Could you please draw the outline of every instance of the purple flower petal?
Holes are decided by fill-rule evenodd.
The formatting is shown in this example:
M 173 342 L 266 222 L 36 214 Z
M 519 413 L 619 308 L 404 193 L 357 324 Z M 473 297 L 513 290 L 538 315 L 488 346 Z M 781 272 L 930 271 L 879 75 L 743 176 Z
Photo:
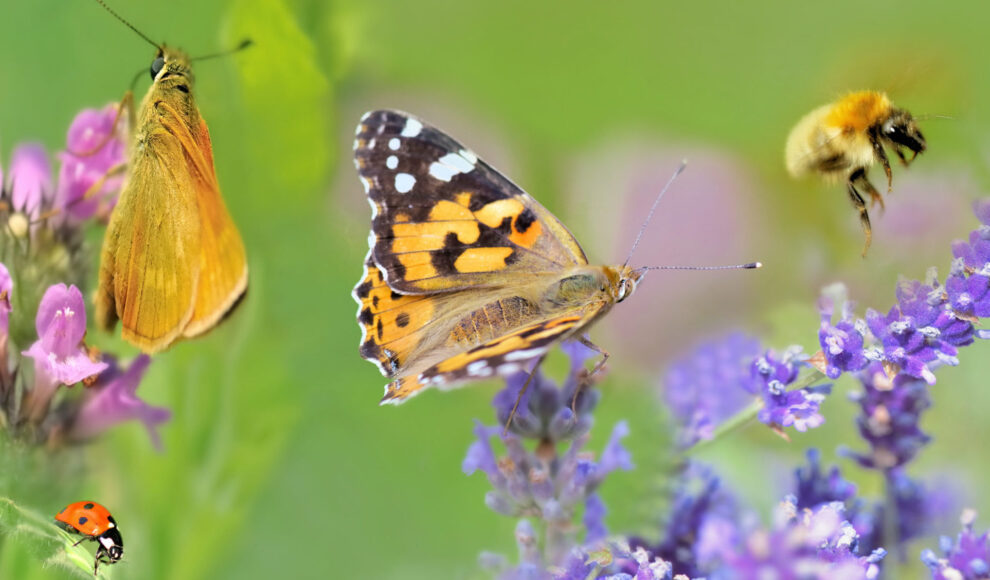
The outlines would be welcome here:
M 61 163 L 58 186 L 55 197 L 55 205 L 77 220 L 87 219 L 95 214 L 102 204 L 110 208 L 116 203 L 116 198 L 108 199 L 110 195 L 119 190 L 123 182 L 123 176 L 108 177 L 108 171 L 126 161 L 126 145 L 121 135 L 125 134 L 121 127 L 112 135 L 114 121 L 117 116 L 117 104 L 110 104 L 101 110 L 85 109 L 77 115 L 69 129 L 67 139 L 67 150 L 58 154 Z M 101 188 L 88 199 L 83 199 L 85 195 L 99 180 L 106 178 Z
M 150 363 L 150 357 L 141 354 L 133 361 L 128 369 L 122 372 L 114 364 L 106 377 L 102 376 L 97 384 L 87 390 L 87 396 L 72 426 L 70 437 L 76 439 L 88 439 L 121 422 L 136 419 L 144 424 L 156 449 L 161 450 L 162 446 L 157 427 L 170 419 L 171 413 L 168 409 L 149 405 L 136 396 L 136 391 L 142 378 Z
M 9 175 L 11 198 L 13 209 L 33 217 L 40 209 L 43 201 L 52 194 L 51 169 L 46 151 L 41 145 L 32 143 L 18 146 L 12 154 Z
M 85 305 L 80 291 L 74 286 L 67 287 L 63 284 L 57 284 L 48 288 L 42 298 L 36 319 L 36 327 L 39 339 L 23 354 L 34 359 L 36 368 L 43 368 L 53 379 L 62 384 L 71 385 L 101 372 L 108 367 L 106 363 L 92 361 L 81 345 L 86 329 Z

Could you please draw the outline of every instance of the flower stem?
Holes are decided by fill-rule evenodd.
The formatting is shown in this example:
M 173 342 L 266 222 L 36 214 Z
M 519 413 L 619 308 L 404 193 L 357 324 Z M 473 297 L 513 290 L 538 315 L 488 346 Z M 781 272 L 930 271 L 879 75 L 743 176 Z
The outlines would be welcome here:
M 763 406 L 763 401 L 759 399 L 755 400 L 718 426 L 714 431 L 711 438 L 700 440 L 682 451 L 683 456 L 690 456 L 696 454 L 699 450 L 704 448 L 728 434 L 743 426 L 756 417 L 759 411 Z M 818 382 L 826 376 L 819 371 L 813 370 L 797 380 L 790 390 L 799 390 L 812 386 Z

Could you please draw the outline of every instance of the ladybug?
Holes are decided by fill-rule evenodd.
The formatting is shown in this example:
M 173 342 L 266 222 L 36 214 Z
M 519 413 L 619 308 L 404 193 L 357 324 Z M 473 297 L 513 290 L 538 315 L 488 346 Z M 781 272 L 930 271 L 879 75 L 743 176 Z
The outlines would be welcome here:
M 114 519 L 106 508 L 98 503 L 90 501 L 80 501 L 68 505 L 55 516 L 55 521 L 68 532 L 85 536 L 72 545 L 76 546 L 86 540 L 96 541 L 98 545 L 94 565 L 94 575 L 96 575 L 100 561 L 109 564 L 117 562 L 123 555 L 123 541 Z

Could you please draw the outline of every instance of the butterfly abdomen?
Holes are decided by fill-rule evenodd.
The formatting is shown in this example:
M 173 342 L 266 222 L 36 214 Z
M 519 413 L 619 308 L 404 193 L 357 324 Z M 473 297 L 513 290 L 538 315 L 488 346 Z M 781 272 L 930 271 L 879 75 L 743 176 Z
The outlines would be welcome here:
M 486 342 L 524 324 L 533 320 L 540 315 L 540 310 L 534 302 L 521 296 L 512 297 L 495 300 L 461 318 L 454 326 L 447 341 L 449 345 L 472 346 Z

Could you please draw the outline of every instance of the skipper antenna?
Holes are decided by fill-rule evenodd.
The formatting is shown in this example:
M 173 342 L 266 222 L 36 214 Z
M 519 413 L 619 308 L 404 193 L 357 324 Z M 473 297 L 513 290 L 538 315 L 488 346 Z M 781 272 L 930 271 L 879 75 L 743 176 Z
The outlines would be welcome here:
M 249 38 L 244 38 L 236 47 L 216 53 L 191 58 L 190 61 L 200 61 L 222 57 L 237 53 L 253 45 L 253 41 Z
M 94 0 L 99 4 L 108 12 L 118 20 L 132 30 L 143 39 L 157 48 L 160 48 L 160 44 L 152 40 L 128 21 L 122 17 L 111 8 L 102 0 Z
M 652 219 L 661 199 L 677 177 L 684 171 L 688 161 L 684 159 L 669 179 L 657 196 L 647 216 L 640 229 L 629 253 L 623 264 L 623 267 L 627 266 L 641 240 L 646 228 Z

